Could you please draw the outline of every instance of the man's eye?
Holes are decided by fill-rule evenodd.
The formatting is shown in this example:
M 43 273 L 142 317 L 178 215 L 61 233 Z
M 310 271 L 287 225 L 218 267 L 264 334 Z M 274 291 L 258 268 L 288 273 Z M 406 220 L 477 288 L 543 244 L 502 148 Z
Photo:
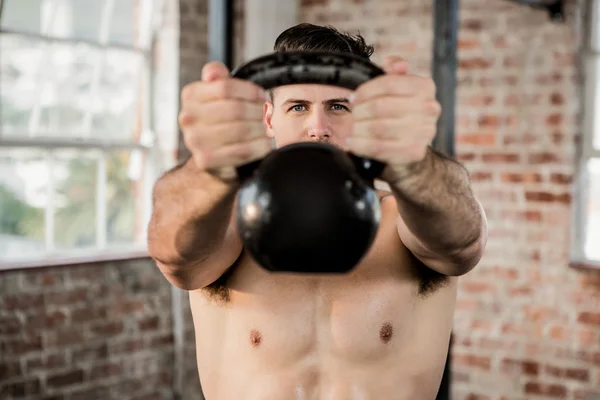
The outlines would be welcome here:
M 342 104 L 337 103 L 332 105 L 332 109 L 336 111 L 346 110 L 349 111 L 349 108 Z
M 288 110 L 291 111 L 293 111 L 291 110 L 298 112 L 306 110 L 306 106 L 304 105 L 298 104 L 293 106 Z

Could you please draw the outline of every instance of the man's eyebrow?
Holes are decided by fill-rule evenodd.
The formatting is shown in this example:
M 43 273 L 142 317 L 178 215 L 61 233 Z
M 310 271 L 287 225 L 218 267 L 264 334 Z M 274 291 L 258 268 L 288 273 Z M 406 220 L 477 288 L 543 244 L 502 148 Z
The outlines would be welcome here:
M 324 103 L 349 103 L 349 99 L 347 98 L 336 98 L 332 99 L 329 99 L 325 101 L 322 102 Z
M 334 99 L 329 99 L 322 102 L 322 104 L 335 103 L 349 103 L 349 99 L 347 98 L 332 98 Z M 306 100 L 300 99 L 295 99 L 291 98 L 286 100 L 283 104 L 292 104 L 290 103 L 299 104 L 310 104 L 311 102 Z
M 292 103 L 301 104 L 310 104 L 310 102 L 306 100 L 299 99 L 295 99 L 292 98 L 288 99 L 284 102 L 281 104 L 288 104 Z

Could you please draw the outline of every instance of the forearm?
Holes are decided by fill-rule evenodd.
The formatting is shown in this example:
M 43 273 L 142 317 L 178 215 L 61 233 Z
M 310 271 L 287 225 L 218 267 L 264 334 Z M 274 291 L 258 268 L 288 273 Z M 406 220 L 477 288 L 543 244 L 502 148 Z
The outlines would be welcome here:
M 425 248 L 441 256 L 449 256 L 457 253 L 481 239 L 484 221 L 481 208 L 471 191 L 468 173 L 462 165 L 429 149 L 425 159 L 406 168 L 392 179 L 390 186 L 396 198 L 400 215 L 406 226 Z
M 181 266 L 199 263 L 219 247 L 225 235 L 230 219 L 236 191 L 235 184 L 225 182 L 206 172 L 198 170 L 192 161 L 187 162 L 167 173 L 155 184 L 153 195 L 153 211 L 148 231 L 148 244 L 150 253 L 154 259 L 166 265 Z

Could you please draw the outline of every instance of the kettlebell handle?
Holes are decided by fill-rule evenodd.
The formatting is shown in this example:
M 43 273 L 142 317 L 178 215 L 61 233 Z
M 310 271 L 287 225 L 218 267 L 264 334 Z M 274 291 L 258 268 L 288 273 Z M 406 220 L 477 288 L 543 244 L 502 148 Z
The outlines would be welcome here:
M 285 85 L 300 84 L 319 84 L 336 86 L 353 90 L 371 79 L 384 74 L 384 70 L 372 63 L 366 59 L 350 53 L 313 52 L 297 51 L 295 52 L 278 52 L 265 55 L 252 60 L 242 65 L 232 72 L 232 77 L 251 81 L 266 90 Z M 381 161 L 359 157 L 351 153 L 348 153 L 359 174 L 364 179 L 371 185 L 376 177 L 380 175 L 385 166 Z M 242 181 L 249 178 L 260 164 L 261 160 L 257 160 L 237 167 L 237 174 Z

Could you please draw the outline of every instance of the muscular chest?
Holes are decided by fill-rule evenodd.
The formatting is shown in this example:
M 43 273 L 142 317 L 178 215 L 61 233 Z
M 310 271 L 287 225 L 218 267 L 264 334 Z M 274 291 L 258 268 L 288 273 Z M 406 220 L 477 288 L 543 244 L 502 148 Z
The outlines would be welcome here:
M 410 332 L 414 315 L 417 288 L 414 282 L 393 274 L 385 276 L 378 274 L 373 276 L 355 275 L 332 277 L 305 277 L 271 274 L 251 267 L 232 276 L 229 287 L 228 322 L 230 328 L 227 334 L 236 335 L 235 341 L 241 350 L 267 354 L 274 359 L 290 358 L 295 360 L 310 356 L 357 359 L 363 362 L 380 357 L 396 347 Z

